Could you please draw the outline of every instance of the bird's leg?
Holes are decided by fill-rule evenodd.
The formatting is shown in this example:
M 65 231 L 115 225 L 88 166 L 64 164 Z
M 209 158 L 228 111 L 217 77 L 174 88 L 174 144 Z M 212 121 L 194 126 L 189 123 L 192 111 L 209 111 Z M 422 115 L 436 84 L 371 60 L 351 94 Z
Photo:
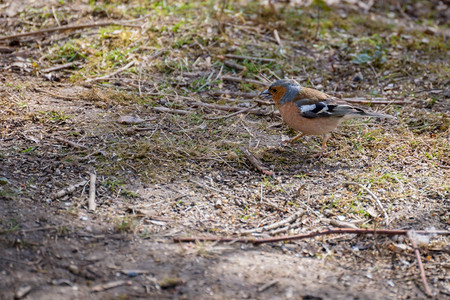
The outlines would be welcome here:
M 287 144 L 288 143 L 292 144 L 300 138 L 306 134 L 303 133 L 301 133 L 296 136 L 284 142 L 285 143 Z
M 313 157 L 321 157 L 326 155 L 325 151 L 327 146 L 326 145 L 327 142 L 330 137 L 330 134 L 325 134 L 323 138 L 323 140 L 321 150 L 320 152 L 313 154 Z
M 327 146 L 326 144 L 331 135 L 328 133 L 324 135 L 323 140 L 321 151 L 324 152 Z

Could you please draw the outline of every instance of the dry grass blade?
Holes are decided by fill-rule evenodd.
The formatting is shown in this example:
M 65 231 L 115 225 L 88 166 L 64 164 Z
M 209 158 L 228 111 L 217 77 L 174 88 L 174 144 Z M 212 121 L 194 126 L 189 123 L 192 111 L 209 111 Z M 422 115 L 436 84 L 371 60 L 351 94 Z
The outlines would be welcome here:
M 228 58 L 242 60 L 258 61 L 270 63 L 271 62 L 276 62 L 276 60 L 274 59 L 259 57 L 247 56 L 228 54 L 226 54 L 225 57 Z
M 242 78 L 230 76 L 224 76 L 223 75 L 222 80 L 227 81 L 239 82 L 250 83 L 258 85 L 266 86 L 270 84 L 268 83 L 259 81 L 251 79 Z
M 218 96 L 227 95 L 233 97 L 237 97 L 248 98 L 250 99 L 259 96 L 259 94 L 257 93 L 245 93 L 241 92 L 223 91 L 214 91 L 210 93 L 210 94 L 214 96 Z
M 107 80 L 116 75 L 128 69 L 134 65 L 135 63 L 135 61 L 133 60 L 124 66 L 111 73 L 104 76 L 99 77 L 95 78 L 87 79 L 86 82 L 90 82 L 101 81 Z
M 44 29 L 32 32 L 16 34 L 7 36 L 0 36 L 0 40 L 3 40 L 16 39 L 20 37 L 32 36 L 39 35 L 46 33 L 50 33 L 54 32 L 74 30 L 81 29 L 96 27 L 100 27 L 114 25 L 127 26 L 141 28 L 141 26 L 140 25 L 124 24 L 116 22 L 101 22 L 97 23 L 86 24 L 74 25 L 69 25 L 52 28 Z
M 380 210 L 383 212 L 386 226 L 387 225 L 389 225 L 390 221 L 389 222 L 389 217 L 381 202 L 376 195 L 372 193 L 369 189 L 361 184 L 354 182 L 350 182 L 346 181 L 348 182 L 343 182 L 344 185 L 354 185 L 359 187 L 368 193 L 376 203 Z

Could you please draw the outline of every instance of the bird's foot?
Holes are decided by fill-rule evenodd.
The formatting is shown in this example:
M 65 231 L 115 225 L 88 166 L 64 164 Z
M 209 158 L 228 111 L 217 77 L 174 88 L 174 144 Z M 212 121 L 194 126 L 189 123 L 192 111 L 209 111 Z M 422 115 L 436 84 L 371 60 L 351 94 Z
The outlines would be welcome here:
M 299 138 L 303 136 L 303 134 L 299 134 L 301 135 L 298 135 L 292 138 L 290 138 L 286 136 L 282 136 L 281 140 L 281 144 L 284 145 L 292 145 L 296 144 L 296 143 L 299 139 Z
M 310 156 L 313 158 L 320 158 L 325 157 L 329 155 L 329 152 L 321 151 L 319 152 L 314 153 Z
M 292 139 L 287 136 L 282 136 L 281 138 L 281 142 L 279 142 L 283 145 L 293 144 L 291 143 L 293 143 Z

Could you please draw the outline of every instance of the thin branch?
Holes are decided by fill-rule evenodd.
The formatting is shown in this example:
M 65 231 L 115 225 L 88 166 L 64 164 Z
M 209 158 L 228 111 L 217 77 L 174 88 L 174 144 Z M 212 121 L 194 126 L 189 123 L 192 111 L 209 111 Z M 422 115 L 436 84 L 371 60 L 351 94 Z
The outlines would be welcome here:
M 77 188 L 82 186 L 86 184 L 87 182 L 88 181 L 84 180 L 80 182 L 70 186 L 57 192 L 53 194 L 52 194 L 50 198 L 53 200 L 55 200 L 69 194 L 73 193 Z
M 268 62 L 268 63 L 272 62 L 276 62 L 276 60 L 275 59 L 267 58 L 257 57 L 247 56 L 243 56 L 230 54 L 226 54 L 225 57 L 227 58 L 241 60 L 255 60 L 263 62 Z
M 95 197 L 96 191 L 95 185 L 96 181 L 96 176 L 94 173 L 90 173 L 90 185 L 89 192 L 88 205 L 88 209 L 91 211 L 95 211 L 96 207 Z
M 152 107 L 151 109 L 158 112 L 164 112 L 177 114 L 184 115 L 191 113 L 193 113 L 192 112 L 185 110 L 177 109 L 173 109 L 165 107 Z
M 258 96 L 260 94 L 256 93 L 248 93 L 240 92 L 222 91 L 214 91 L 210 93 L 213 96 L 217 96 L 228 95 L 232 97 L 237 97 L 248 98 L 250 99 Z
M 135 61 L 133 60 L 126 65 L 107 75 L 95 78 L 91 78 L 86 80 L 88 82 L 92 82 L 105 80 L 109 79 L 114 76 L 126 70 L 135 64 Z
M 52 6 L 52 12 L 55 19 L 59 27 L 61 26 L 61 24 L 56 14 L 56 12 L 54 6 Z
M 343 100 L 350 103 L 370 104 L 378 104 L 382 105 L 383 104 L 394 104 L 399 105 L 408 103 L 406 101 L 402 101 L 388 100 L 384 98 L 376 98 L 372 99 L 360 98 L 355 97 L 357 98 L 340 98 Z
M 239 82 L 250 83 L 260 85 L 267 86 L 270 84 L 268 83 L 255 80 L 242 78 L 229 76 L 224 76 L 223 75 L 222 80 L 227 81 Z
M 419 249 L 412 235 L 412 231 L 411 230 L 407 232 L 407 236 L 409 239 L 414 250 L 418 264 L 418 266 L 423 284 L 424 284 L 425 292 L 427 296 L 432 297 L 433 295 L 430 286 L 429 286 L 426 278 L 425 271 L 423 266 Z
M 242 72 L 248 69 L 246 67 L 239 64 L 235 63 L 231 61 L 226 60 L 224 61 L 223 62 L 224 65 L 233 69 L 235 69 Z
M 282 50 L 284 47 L 284 46 L 280 38 L 277 30 L 275 29 L 273 32 L 275 39 Z
M 45 90 L 43 90 L 38 88 L 33 89 L 38 92 L 46 94 L 51 96 L 57 99 L 70 100 L 79 100 L 79 97 L 73 97 L 69 96 L 61 95 Z M 55 139 L 66 143 L 73 146 L 72 144 L 74 143 L 63 138 L 55 137 Z M 85 146 L 83 146 L 78 144 L 76 144 L 82 148 Z M 79 147 L 75 146 L 74 147 L 78 148 Z M 87 147 L 86 148 L 87 150 Z
M 238 112 L 237 111 L 242 111 L 242 107 L 232 106 L 214 104 L 201 102 L 189 102 L 186 104 L 196 107 L 204 107 L 212 109 L 227 111 L 233 112 L 232 111 Z M 248 112 L 252 114 L 259 115 L 279 115 L 279 112 L 274 112 L 266 111 L 258 109 L 252 109 L 248 111 Z
M 118 281 L 114 281 L 100 284 L 96 285 L 93 287 L 91 289 L 92 292 L 99 292 L 110 289 L 125 285 L 131 286 L 132 284 L 132 282 L 131 281 L 119 280 Z
M 211 117 L 207 118 L 205 117 L 206 119 L 213 120 L 224 119 L 232 117 L 249 111 L 253 109 L 258 106 L 257 104 L 250 107 L 246 108 L 245 108 L 239 111 L 223 116 Z
M 101 22 L 99 23 L 84 24 L 76 25 L 69 25 L 50 28 L 40 30 L 31 32 L 16 34 L 0 37 L 0 40 L 4 40 L 13 39 L 21 37 L 31 36 L 38 35 L 46 33 L 58 32 L 59 31 L 74 30 L 94 27 L 98 27 L 114 25 L 134 27 L 141 28 L 141 26 L 140 25 L 136 25 L 124 24 L 116 22 Z
M 0 46 L 0 53 L 11 53 L 15 51 L 16 49 L 17 48 L 9 47 Z
M 76 62 L 69 62 L 71 63 L 62 64 L 64 65 L 59 65 L 44 69 L 41 70 L 42 73 L 48 73 L 61 70 L 64 69 L 75 67 L 76 67 L 80 64 Z
M 270 224 L 260 227 L 242 231 L 242 233 L 252 233 L 256 232 L 258 233 L 264 231 L 272 230 L 273 229 L 278 228 L 286 224 L 292 223 L 294 221 L 299 217 L 303 215 L 306 212 L 302 209 L 301 209 L 296 212 L 285 219 L 275 223 Z
M 283 241 L 299 240 L 318 236 L 336 234 L 354 234 L 365 235 L 369 234 L 388 235 L 406 235 L 409 230 L 378 229 L 361 229 L 339 228 L 334 228 L 303 234 L 288 236 L 261 239 L 249 238 L 220 237 L 178 237 L 173 239 L 174 242 L 202 242 L 206 241 L 219 242 L 228 242 L 251 243 L 256 245 L 266 243 L 273 243 Z M 441 230 L 443 231 L 416 231 L 416 233 L 423 234 L 450 235 L 450 231 Z
M 284 46 L 281 40 L 277 30 L 275 29 L 273 32 L 276 42 L 279 44 L 280 48 L 279 50 L 281 55 L 286 58 L 284 47 Z
M 361 188 L 369 194 L 375 201 L 380 209 L 383 213 L 385 218 L 385 221 L 386 225 L 390 225 L 388 224 L 390 223 L 388 215 L 381 202 L 376 195 L 372 193 L 369 189 L 361 184 L 354 182 L 343 182 L 344 185 L 353 185 L 357 186 Z
M 80 149 L 88 150 L 89 149 L 88 147 L 74 142 L 60 137 L 54 137 L 55 140 L 65 143 L 75 148 Z
M 337 220 L 331 219 L 325 219 L 326 222 L 327 220 L 329 224 L 340 228 L 349 228 L 358 229 L 358 227 L 354 224 L 349 222 L 345 222 Z
M 247 148 L 241 147 L 240 149 L 251 163 L 254 167 L 264 174 L 272 177 L 274 176 L 274 172 L 266 169 L 262 164 Z

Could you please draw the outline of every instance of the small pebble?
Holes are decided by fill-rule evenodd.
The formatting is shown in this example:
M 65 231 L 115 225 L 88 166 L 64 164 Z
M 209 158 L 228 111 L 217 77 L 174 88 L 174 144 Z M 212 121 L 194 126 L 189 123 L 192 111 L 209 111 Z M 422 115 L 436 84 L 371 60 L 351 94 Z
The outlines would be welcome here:
M 364 79 L 362 74 L 359 72 L 353 77 L 353 81 L 356 82 L 360 82 Z
M 138 276 L 138 273 L 133 271 L 132 272 L 128 272 L 127 275 L 127 276 L 131 277 L 135 277 Z

